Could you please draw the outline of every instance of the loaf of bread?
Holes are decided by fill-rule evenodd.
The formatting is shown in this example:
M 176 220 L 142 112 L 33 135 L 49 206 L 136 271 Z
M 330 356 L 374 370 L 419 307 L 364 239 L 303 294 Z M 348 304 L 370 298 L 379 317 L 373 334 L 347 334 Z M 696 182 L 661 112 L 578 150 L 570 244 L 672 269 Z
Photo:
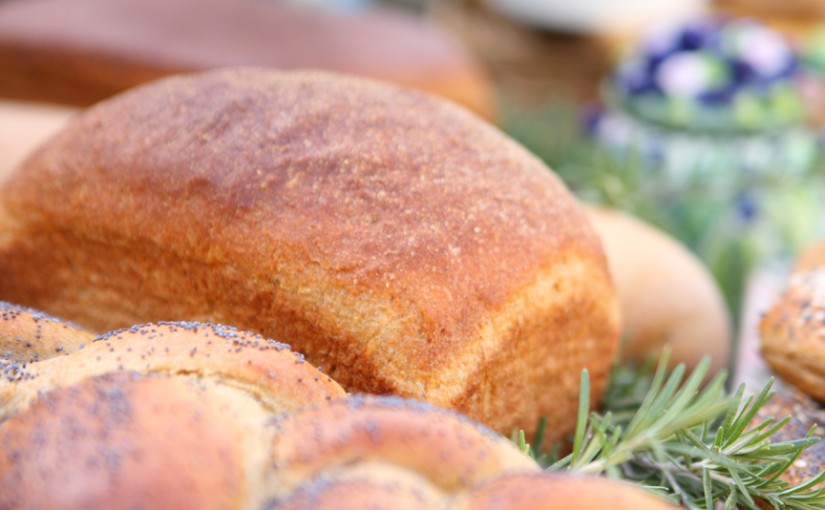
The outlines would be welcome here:
M 659 354 L 664 346 L 668 346 L 671 352 L 670 360 L 674 363 L 683 363 L 692 368 L 705 356 L 711 357 L 711 373 L 727 367 L 730 360 L 731 340 L 731 329 L 729 317 L 721 291 L 710 273 L 700 260 L 675 239 L 663 232 L 626 213 L 612 209 L 589 206 L 587 210 L 589 219 L 602 239 L 621 306 L 623 334 L 620 356 L 623 360 L 640 362 Z
M 533 430 L 538 419 L 546 414 L 558 438 L 573 429 L 580 371 L 589 368 L 597 403 L 618 343 L 618 308 L 601 246 L 576 200 L 545 165 L 499 132 L 458 107 L 426 95 L 367 80 L 323 73 L 286 73 L 245 68 L 170 78 L 136 89 L 85 111 L 31 158 L 0 188 L 0 297 L 61 316 L 98 332 L 144 322 L 187 320 L 225 323 L 285 340 L 350 391 L 398 394 L 458 410 L 506 434 L 517 428 Z
M 493 115 L 492 91 L 483 71 L 467 50 L 445 32 L 412 17 L 377 9 L 364 9 L 346 12 L 300 7 L 283 2 L 258 0 L 40 0 L 0 2 L 0 96 L 86 106 L 136 85 L 170 74 L 235 66 L 261 66 L 282 69 L 316 69 L 350 73 L 389 81 L 452 99 L 488 118 Z
M 825 346 L 822 341 L 822 336 L 825 331 L 825 268 L 820 267 L 807 271 L 800 271 L 792 275 L 787 287 L 761 319 L 759 326 L 761 345 L 761 352 L 768 365 L 782 378 L 821 402 L 825 402 Z
M 253 509 L 360 510 L 366 508 L 470 510 L 507 507 L 516 510 L 576 508 L 580 509 L 663 510 L 673 507 L 637 488 L 602 479 L 541 474 L 535 462 L 502 437 L 461 416 L 424 404 L 392 397 L 345 397 L 340 387 L 288 349 L 285 345 L 223 325 L 187 323 L 143 324 L 101 336 L 90 343 L 72 345 L 73 352 L 21 366 L 21 359 L 0 360 L 0 368 L 18 364 L 18 377 L 0 377 L 0 508 L 81 509 Z M 32 343 L 61 341 L 59 330 L 54 338 L 26 337 Z

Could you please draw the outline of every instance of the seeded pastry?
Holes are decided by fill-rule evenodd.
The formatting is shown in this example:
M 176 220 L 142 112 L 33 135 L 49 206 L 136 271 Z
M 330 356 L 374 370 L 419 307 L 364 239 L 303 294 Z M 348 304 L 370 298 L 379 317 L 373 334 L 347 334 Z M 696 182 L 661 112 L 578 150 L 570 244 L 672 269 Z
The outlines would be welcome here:
M 770 367 L 782 378 L 821 402 L 825 402 L 825 333 L 825 268 L 818 268 L 808 271 L 800 271 L 791 276 L 787 289 L 775 302 L 760 322 L 761 352 Z

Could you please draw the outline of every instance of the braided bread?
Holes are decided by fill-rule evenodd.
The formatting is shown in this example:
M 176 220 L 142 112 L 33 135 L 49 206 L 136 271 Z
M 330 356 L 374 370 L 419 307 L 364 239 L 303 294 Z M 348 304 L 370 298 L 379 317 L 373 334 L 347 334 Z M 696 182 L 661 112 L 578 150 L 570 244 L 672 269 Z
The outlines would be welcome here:
M 281 344 L 223 326 L 209 324 L 171 323 L 143 325 L 99 337 L 73 353 L 28 364 L 26 377 L 0 379 L 0 508 L 207 509 L 359 509 L 368 508 L 470 510 L 507 507 L 517 510 L 567 508 L 668 509 L 669 505 L 643 491 L 602 479 L 568 478 L 541 474 L 535 463 L 502 437 L 456 413 L 400 398 L 364 396 L 345 398 L 339 387 Z

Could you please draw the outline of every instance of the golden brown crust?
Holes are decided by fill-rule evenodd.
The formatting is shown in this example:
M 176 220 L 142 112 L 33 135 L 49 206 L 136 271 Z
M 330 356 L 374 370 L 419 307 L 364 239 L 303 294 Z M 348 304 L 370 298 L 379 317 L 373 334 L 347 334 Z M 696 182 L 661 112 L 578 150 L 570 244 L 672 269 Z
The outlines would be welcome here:
M 115 0 L 41 0 L 37 2 L 4 2 L 0 7 L 0 94 L 18 98 L 88 105 L 139 84 L 171 74 L 242 65 L 254 65 L 283 69 L 322 69 L 356 74 L 398 83 L 452 99 L 489 118 L 493 114 L 491 90 L 477 63 L 459 44 L 437 28 L 392 13 L 373 10 L 355 13 L 322 11 L 257 0 Z
M 597 510 L 609 509 L 618 510 L 674 510 L 680 507 L 669 503 L 665 500 L 629 484 L 603 478 L 580 476 L 567 476 L 547 474 L 508 474 L 500 477 L 482 486 L 470 493 L 464 502 L 455 506 L 453 510 L 495 510 L 505 508 L 513 510 L 554 510 L 558 509 Z
M 611 362 L 617 338 L 617 308 L 600 245 L 570 193 L 539 161 L 490 127 L 447 103 L 373 82 L 319 73 L 294 74 L 257 70 L 233 70 L 165 80 L 124 95 L 85 112 L 7 182 L 0 195 L 0 296 L 47 310 L 102 330 L 148 321 L 189 319 L 228 323 L 288 341 L 350 390 L 402 394 L 457 408 L 509 435 L 513 425 L 531 429 L 540 414 L 548 414 L 560 436 L 571 427 L 579 371 L 588 366 L 598 390 Z M 518 402 L 539 404 L 527 409 Z
M 775 302 L 760 322 L 761 350 L 763 356 L 772 369 L 782 378 L 820 401 L 825 403 L 825 343 L 822 338 L 825 333 L 825 268 L 795 273 L 791 278 L 787 289 Z

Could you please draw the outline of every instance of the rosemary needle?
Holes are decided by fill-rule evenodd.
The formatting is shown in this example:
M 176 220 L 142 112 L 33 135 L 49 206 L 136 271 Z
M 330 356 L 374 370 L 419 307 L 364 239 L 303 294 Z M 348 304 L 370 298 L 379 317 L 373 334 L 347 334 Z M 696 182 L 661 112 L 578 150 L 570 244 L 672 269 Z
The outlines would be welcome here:
M 579 408 L 572 449 L 566 456 L 541 455 L 541 446 L 531 449 L 522 430 L 515 438 L 521 450 L 531 455 L 548 470 L 563 470 L 622 478 L 660 493 L 664 492 L 674 501 L 688 508 L 744 508 L 759 510 L 764 505 L 775 508 L 804 510 L 825 509 L 825 471 L 807 481 L 792 485 L 780 477 L 805 450 L 818 441 L 811 431 L 804 437 L 789 441 L 771 442 L 771 437 L 785 425 L 788 419 L 768 419 L 754 424 L 758 410 L 773 396 L 771 380 L 756 396 L 746 396 L 744 386 L 731 395 L 725 391 L 725 374 L 721 373 L 704 385 L 711 362 L 706 358 L 687 377 L 681 364 L 668 373 L 666 353 L 651 376 L 650 369 L 633 372 L 626 368 L 615 368 L 605 394 L 605 402 L 599 412 L 589 412 L 589 375 L 585 370 L 581 377 Z M 542 420 L 535 438 L 542 438 L 546 422 Z

